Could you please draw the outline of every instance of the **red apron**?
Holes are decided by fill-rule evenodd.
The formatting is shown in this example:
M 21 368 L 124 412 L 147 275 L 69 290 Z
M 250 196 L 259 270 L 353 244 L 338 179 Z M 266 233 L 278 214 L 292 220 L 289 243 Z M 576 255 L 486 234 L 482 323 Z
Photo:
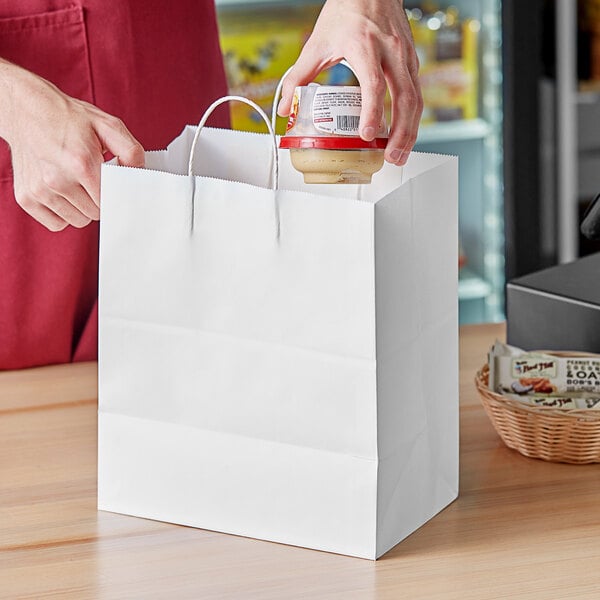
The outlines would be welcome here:
M 24 67 L 51 81 L 69 95 L 91 102 L 103 110 L 120 118 L 147 150 L 163 148 L 188 124 L 198 122 L 205 108 L 216 98 L 226 93 L 226 84 L 220 52 L 213 0 L 178 0 L 170 3 L 159 0 L 0 0 L 0 56 Z M 23 211 L 14 200 L 8 146 L 0 139 L 0 369 L 14 369 L 46 364 L 95 359 L 97 355 L 98 222 L 83 229 L 69 227 L 58 233 L 49 232 Z M 228 115 L 226 108 L 210 119 L 213 126 L 228 126 Z

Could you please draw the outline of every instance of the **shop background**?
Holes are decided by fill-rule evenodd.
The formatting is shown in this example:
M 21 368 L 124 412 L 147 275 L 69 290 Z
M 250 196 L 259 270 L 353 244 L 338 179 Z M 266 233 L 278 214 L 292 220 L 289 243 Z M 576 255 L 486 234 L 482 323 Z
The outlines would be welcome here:
M 459 306 L 461 323 L 504 320 L 505 269 L 503 185 L 502 106 L 502 45 L 501 4 L 499 0 L 407 1 L 405 6 L 409 13 L 411 26 L 421 65 L 420 73 L 425 104 L 416 150 L 459 155 L 459 209 L 460 255 Z M 322 4 L 297 0 L 280 0 L 257 2 L 250 0 L 217 0 L 221 41 L 230 91 L 254 99 L 269 112 L 276 82 L 294 61 L 313 26 Z M 233 128 L 261 131 L 261 126 L 254 114 L 242 105 L 231 105 Z M 331 84 L 355 84 L 352 74 L 342 66 L 321 74 L 319 82 Z M 285 120 L 278 124 L 279 134 L 285 130 Z

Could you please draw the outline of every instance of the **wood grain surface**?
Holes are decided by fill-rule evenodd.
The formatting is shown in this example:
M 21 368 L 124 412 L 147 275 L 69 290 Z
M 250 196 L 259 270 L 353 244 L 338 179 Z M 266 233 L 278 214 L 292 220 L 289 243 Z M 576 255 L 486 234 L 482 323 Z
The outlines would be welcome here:
M 459 499 L 376 562 L 96 511 L 96 363 L 88 363 L 0 373 L 0 599 L 234 599 L 287 600 L 302 599 L 451 600 L 600 598 L 600 466 L 571 466 L 528 459 L 505 447 L 493 430 L 479 402 L 473 383 L 474 372 L 481 366 L 494 339 L 505 337 L 501 324 L 461 327 L 461 481 Z

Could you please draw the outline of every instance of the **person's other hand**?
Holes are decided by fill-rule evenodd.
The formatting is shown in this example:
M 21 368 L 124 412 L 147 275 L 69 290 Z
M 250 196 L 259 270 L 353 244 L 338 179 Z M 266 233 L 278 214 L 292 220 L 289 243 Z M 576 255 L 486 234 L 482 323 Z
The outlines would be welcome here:
M 355 71 L 361 87 L 362 97 L 362 106 L 359 130 L 361 137 L 366 140 L 374 139 L 383 114 L 387 82 L 392 101 L 392 118 L 390 134 L 385 154 L 386 160 L 397 165 L 404 165 L 416 140 L 423 104 L 418 76 L 419 65 L 402 0 L 327 0 L 320 14 L 313 31 L 294 66 L 285 79 L 282 89 L 282 98 L 277 111 L 282 117 L 289 114 L 294 88 L 311 82 L 321 71 L 338 63 L 345 58 Z
M 107 114 L 90 104 L 67 96 L 51 83 L 14 65 L 0 61 L 0 91 L 1 99 L 0 134 L 8 143 L 11 149 L 16 201 L 28 214 L 52 231 L 60 231 L 68 225 L 81 228 L 100 217 L 100 167 L 106 152 L 117 156 L 120 164 L 131 166 L 144 166 L 144 150 L 118 118 Z

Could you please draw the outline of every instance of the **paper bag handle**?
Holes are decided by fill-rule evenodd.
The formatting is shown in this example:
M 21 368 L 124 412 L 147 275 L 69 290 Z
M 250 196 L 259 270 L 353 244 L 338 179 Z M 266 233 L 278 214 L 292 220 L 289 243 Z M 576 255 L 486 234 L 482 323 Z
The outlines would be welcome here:
M 273 164 L 271 186 L 274 191 L 278 188 L 278 174 L 279 170 L 277 140 L 272 126 L 267 116 L 260 106 L 247 98 L 239 96 L 228 95 L 220 98 L 215 101 L 208 107 L 199 123 L 191 145 L 189 162 L 188 167 L 188 175 L 193 176 L 193 163 L 196 146 L 199 138 L 199 135 L 206 122 L 214 110 L 220 105 L 230 101 L 237 101 L 242 102 L 250 106 L 257 111 L 267 126 L 272 141 L 273 149 Z

